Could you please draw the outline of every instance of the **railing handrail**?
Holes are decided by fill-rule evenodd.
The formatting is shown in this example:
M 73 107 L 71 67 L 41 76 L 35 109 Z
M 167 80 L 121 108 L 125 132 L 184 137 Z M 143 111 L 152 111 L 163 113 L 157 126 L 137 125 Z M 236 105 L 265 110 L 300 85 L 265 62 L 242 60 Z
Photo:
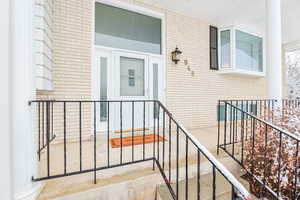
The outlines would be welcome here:
M 221 99 L 218 101 L 278 101 L 278 99 Z
M 240 111 L 245 113 L 250 116 L 263 123 L 264 123 L 270 127 L 278 131 L 283 133 L 285 135 L 292 138 L 293 139 L 298 140 L 296 141 L 300 142 L 300 137 L 297 136 L 297 135 L 290 133 L 290 132 L 283 129 L 263 119 L 259 118 L 259 117 L 248 112 L 238 107 L 237 107 L 231 103 L 228 102 L 228 100 L 220 100 L 220 102 L 224 102 L 224 103 L 228 104 L 234 108 Z
M 226 179 L 234 186 L 245 199 L 250 199 L 250 194 L 246 188 L 240 183 L 224 165 L 220 162 L 209 152 L 207 148 L 202 145 L 197 138 L 196 138 L 187 130 L 180 124 L 175 120 L 173 116 L 171 116 L 171 117 L 175 124 L 179 125 L 178 126 L 181 130 L 191 141 L 197 148 L 198 150 L 202 152 L 205 157 L 209 160 L 224 177 Z M 159 101 L 157 101 L 167 112 L 171 114 L 165 106 Z

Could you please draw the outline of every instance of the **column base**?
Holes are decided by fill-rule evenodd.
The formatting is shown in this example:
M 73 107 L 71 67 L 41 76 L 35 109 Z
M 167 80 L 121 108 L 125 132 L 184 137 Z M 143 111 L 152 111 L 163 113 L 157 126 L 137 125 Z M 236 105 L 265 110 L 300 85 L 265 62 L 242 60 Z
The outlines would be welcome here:
M 18 200 L 35 200 L 37 199 L 45 184 L 46 183 L 34 183 L 32 188 L 29 190 L 21 193 L 15 194 L 15 198 L 13 199 Z

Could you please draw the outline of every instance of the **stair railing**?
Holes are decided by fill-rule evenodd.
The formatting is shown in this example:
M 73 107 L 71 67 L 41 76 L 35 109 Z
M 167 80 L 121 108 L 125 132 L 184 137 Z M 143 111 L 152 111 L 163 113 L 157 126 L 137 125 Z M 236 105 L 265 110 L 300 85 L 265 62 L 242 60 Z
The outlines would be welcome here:
M 300 188 L 298 183 L 300 179 L 299 174 L 299 146 L 300 138 L 297 136 L 273 124 L 272 121 L 275 118 L 274 113 L 274 107 L 270 110 L 265 108 L 264 112 L 257 111 L 257 107 L 251 111 L 249 109 L 245 109 L 245 105 L 240 100 L 235 102 L 226 100 L 220 100 L 218 107 L 218 153 L 220 148 L 224 151 L 238 163 L 242 166 L 246 173 L 245 178 L 250 182 L 251 188 L 251 192 L 255 193 L 258 197 L 262 197 L 280 199 L 298 199 L 300 194 Z M 270 104 L 275 101 L 269 100 Z
M 50 124 L 56 137 L 51 143 L 47 142 L 40 159 L 40 172 L 33 177 L 33 181 L 38 181 L 92 172 L 95 184 L 102 180 L 97 177 L 97 172 L 101 170 L 151 161 L 153 171 L 157 167 L 173 199 L 202 199 L 202 194 L 213 199 L 218 199 L 220 189 L 226 187 L 226 191 L 230 193 L 230 199 L 251 199 L 249 193 L 227 169 L 201 144 L 197 138 L 176 121 L 170 111 L 160 102 L 155 100 L 113 101 L 89 101 L 85 100 L 77 101 L 56 101 L 39 100 L 29 102 L 39 114 L 41 105 L 52 105 L 53 113 L 53 123 L 45 123 L 46 130 L 50 130 Z M 203 191 L 206 181 L 201 179 L 203 174 L 207 174 L 211 181 L 210 190 Z M 222 179 L 225 185 L 217 185 Z M 50 135 L 50 131 L 46 131 L 47 139 Z M 40 125 L 39 116 L 36 123 Z

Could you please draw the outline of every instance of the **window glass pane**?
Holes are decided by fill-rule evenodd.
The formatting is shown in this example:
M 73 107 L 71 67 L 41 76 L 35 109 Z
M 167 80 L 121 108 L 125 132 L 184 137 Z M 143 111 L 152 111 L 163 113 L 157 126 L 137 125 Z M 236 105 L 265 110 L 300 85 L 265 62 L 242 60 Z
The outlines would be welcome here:
M 262 53 L 263 49 L 263 43 L 262 38 L 237 30 L 236 31 L 236 66 L 237 68 L 251 71 L 257 71 L 262 72 L 263 70 L 263 57 Z
M 230 54 L 231 48 L 230 41 L 231 39 L 230 34 L 230 30 L 224 30 L 226 31 L 221 31 L 221 65 L 223 68 L 227 68 L 231 67 L 231 52 Z
M 158 100 L 158 64 L 153 64 L 153 96 L 154 100 Z
M 154 100 L 158 100 L 158 64 L 153 64 L 153 98 Z M 154 112 L 155 110 L 154 117 L 157 118 L 158 116 L 158 108 L 157 104 L 154 104 Z
M 120 95 L 123 96 L 144 96 L 144 60 L 142 59 L 131 58 L 125 57 L 120 57 Z
M 161 54 L 161 21 L 160 19 L 144 15 L 115 7 L 99 3 L 95 3 L 95 44 L 105 46 L 136 51 L 139 51 L 157 54 Z
M 102 101 L 106 101 L 107 99 L 107 58 L 103 57 L 101 57 L 100 60 L 100 100 Z M 101 102 L 100 105 L 100 121 L 106 121 L 107 119 L 107 103 L 103 102 Z

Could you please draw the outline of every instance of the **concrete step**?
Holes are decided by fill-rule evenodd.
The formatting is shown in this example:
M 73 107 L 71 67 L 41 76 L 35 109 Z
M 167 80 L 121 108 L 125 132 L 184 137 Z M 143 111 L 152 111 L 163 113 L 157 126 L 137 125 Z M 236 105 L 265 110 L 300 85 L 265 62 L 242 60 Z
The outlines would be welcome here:
M 97 172 L 97 184 L 93 184 L 93 173 L 84 174 L 75 176 L 66 177 L 58 179 L 54 179 L 47 182 L 38 200 L 54 199 L 59 200 L 79 199 L 88 200 L 96 199 L 104 200 L 122 200 L 151 199 L 155 199 L 157 185 L 166 186 L 158 169 L 152 172 L 152 161 L 149 162 L 136 164 L 134 165 L 109 169 Z M 211 176 L 208 175 L 212 170 L 210 163 L 204 160 L 201 163 L 201 173 L 203 188 L 209 188 L 208 181 Z M 192 180 L 189 182 L 192 195 L 195 190 L 192 185 L 195 185 L 193 177 L 197 176 L 197 168 L 196 164 L 191 164 L 189 167 L 189 178 Z M 219 160 L 236 171 L 239 171 L 235 163 L 231 158 L 223 158 Z M 185 171 L 184 162 L 181 162 L 179 170 L 179 180 L 181 180 L 181 185 L 184 185 Z M 171 172 L 171 181 L 176 180 L 176 176 L 175 165 L 173 165 Z M 218 181 L 224 181 L 224 178 L 220 177 Z M 226 193 L 221 191 L 220 195 L 224 195 Z M 168 177 L 168 169 L 166 169 L 166 174 Z M 210 189 L 203 189 L 208 191 Z

